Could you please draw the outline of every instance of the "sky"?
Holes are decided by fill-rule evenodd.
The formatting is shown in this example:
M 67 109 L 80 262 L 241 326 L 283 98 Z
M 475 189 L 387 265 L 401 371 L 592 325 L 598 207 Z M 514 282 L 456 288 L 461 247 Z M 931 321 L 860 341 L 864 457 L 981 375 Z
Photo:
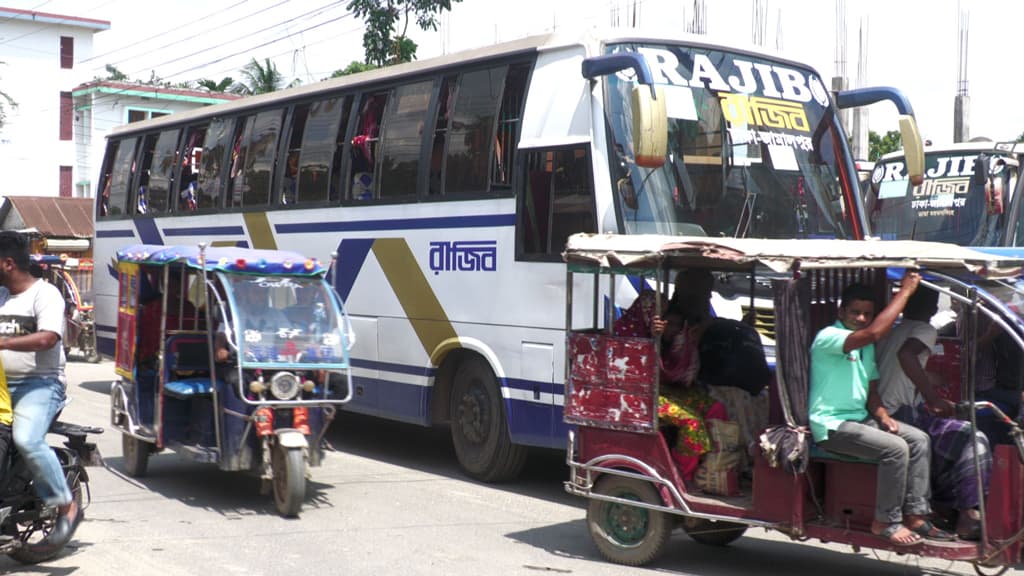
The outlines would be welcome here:
M 755 2 L 763 7 L 765 15 L 765 45 L 792 59 L 809 64 L 827 79 L 836 74 L 837 11 L 845 13 L 846 69 L 852 85 L 890 85 L 902 89 L 913 105 L 923 137 L 938 143 L 952 141 L 958 66 L 958 27 L 961 16 L 968 20 L 967 54 L 970 136 L 1012 141 L 1024 131 L 1024 110 L 1011 107 L 1016 94 L 1024 93 L 1024 77 L 1013 68 L 1019 57 L 1009 50 L 1024 20 L 1024 3 L 1017 0 L 802 0 L 705 0 L 707 36 L 725 43 L 751 44 Z M 148 0 L 7 0 L 6 7 L 109 20 L 112 28 L 95 35 L 93 58 L 75 65 L 89 67 L 93 76 L 106 76 L 104 65 L 111 64 L 134 79 L 147 80 L 153 74 L 169 82 L 239 76 L 239 70 L 252 59 L 271 59 L 285 76 L 307 83 L 322 79 L 354 60 L 363 60 L 362 22 L 346 11 L 347 0 L 241 0 L 156 2 Z M 622 25 L 631 22 L 635 11 L 640 29 L 669 36 L 685 29 L 694 12 L 694 0 L 453 0 L 453 10 L 444 17 L 441 30 L 422 32 L 411 22 L 408 33 L 419 44 L 418 59 L 426 58 L 554 30 L 569 33 L 586 28 L 610 26 L 616 13 Z M 895 109 L 888 102 L 870 106 L 870 128 L 881 133 L 897 129 Z M 865 31 L 867 59 L 857 66 L 861 31 Z M 0 52 L 18 49 L 16 41 L 0 45 Z M 858 79 L 858 68 L 865 69 L 864 79 Z

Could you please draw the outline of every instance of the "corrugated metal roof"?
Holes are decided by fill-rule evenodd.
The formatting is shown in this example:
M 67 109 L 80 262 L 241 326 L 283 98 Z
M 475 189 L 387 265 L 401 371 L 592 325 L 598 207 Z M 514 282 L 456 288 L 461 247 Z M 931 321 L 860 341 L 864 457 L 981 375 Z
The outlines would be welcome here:
M 11 203 L 12 208 L 2 224 L 5 229 L 18 229 L 35 228 L 43 236 L 49 238 L 92 238 L 94 229 L 92 214 L 94 200 L 87 198 L 72 198 L 29 196 L 6 196 L 6 200 Z

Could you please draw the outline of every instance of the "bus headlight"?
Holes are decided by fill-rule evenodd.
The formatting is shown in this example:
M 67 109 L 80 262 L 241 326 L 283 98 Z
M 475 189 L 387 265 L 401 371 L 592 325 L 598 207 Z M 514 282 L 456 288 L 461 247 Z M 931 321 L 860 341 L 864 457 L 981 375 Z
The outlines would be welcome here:
M 300 379 L 294 374 L 290 372 L 278 372 L 271 378 L 270 385 L 270 391 L 273 396 L 281 400 L 289 400 L 297 396 L 301 389 Z

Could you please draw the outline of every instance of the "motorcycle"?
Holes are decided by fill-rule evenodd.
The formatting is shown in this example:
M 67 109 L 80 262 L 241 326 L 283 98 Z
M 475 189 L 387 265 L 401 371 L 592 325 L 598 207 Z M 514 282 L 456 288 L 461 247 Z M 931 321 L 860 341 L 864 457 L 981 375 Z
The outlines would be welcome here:
M 57 523 L 58 515 L 55 507 L 45 505 L 36 494 L 33 484 L 33 477 L 26 463 L 12 443 L 9 456 L 3 464 L 3 473 L 0 482 L 0 554 L 4 554 L 23 564 L 35 564 L 55 558 L 71 540 L 72 534 L 65 541 L 54 543 L 47 540 Z M 48 433 L 66 437 L 63 446 L 51 446 L 60 462 L 73 497 L 82 515 L 91 499 L 88 484 L 89 479 L 85 467 L 103 464 L 95 444 L 87 441 L 87 435 L 103 433 L 103 428 L 76 425 L 55 420 Z

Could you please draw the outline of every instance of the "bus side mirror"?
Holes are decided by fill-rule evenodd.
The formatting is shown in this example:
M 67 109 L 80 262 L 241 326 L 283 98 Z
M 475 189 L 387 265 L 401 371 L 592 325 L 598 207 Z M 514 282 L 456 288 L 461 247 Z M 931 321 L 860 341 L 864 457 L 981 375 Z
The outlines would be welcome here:
M 917 186 L 922 185 L 924 178 L 924 154 L 922 141 L 915 118 L 911 115 L 907 114 L 899 116 L 899 125 L 905 160 L 909 178 L 912 185 Z
M 636 84 L 632 90 L 633 149 L 635 164 L 642 167 L 655 169 L 663 166 L 666 160 L 668 128 L 666 97 L 664 89 L 656 86 L 652 91 L 650 86 Z

